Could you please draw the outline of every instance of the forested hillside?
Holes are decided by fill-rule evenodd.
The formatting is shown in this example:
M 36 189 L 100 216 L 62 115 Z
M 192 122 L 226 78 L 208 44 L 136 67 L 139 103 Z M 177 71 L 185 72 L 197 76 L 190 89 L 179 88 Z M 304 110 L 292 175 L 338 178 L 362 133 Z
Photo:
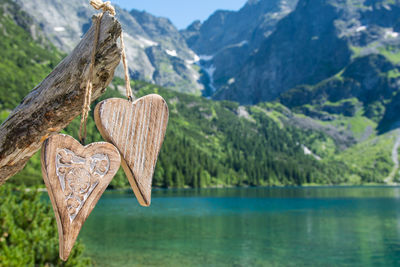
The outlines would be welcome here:
M 164 144 L 161 151 L 154 178 L 154 187 L 188 187 L 289 185 L 382 183 L 392 170 L 391 150 L 396 137 L 390 133 L 385 136 L 372 138 L 356 147 L 341 151 L 340 145 L 349 146 L 353 145 L 351 138 L 342 140 L 339 132 L 329 132 L 330 127 L 314 120 L 294 113 L 279 103 L 263 103 L 256 106 L 240 106 L 234 102 L 225 101 L 217 102 L 199 97 L 176 92 L 143 82 L 131 82 L 137 97 L 152 93 L 161 94 L 166 100 L 170 109 L 170 119 Z M 35 155 L 22 172 L 16 175 L 10 182 L 31 185 L 41 183 L 41 177 L 39 156 Z M 91 117 L 88 123 L 88 142 L 100 141 L 101 137 Z M 101 99 L 112 97 L 123 97 L 117 90 L 124 84 L 118 78 Z M 130 186 L 121 169 L 110 186 L 118 188 Z M 64 131 L 76 137 L 79 127 L 79 119 L 75 119 Z M 308 127 L 299 125 L 309 120 L 322 127 Z
M 1 0 L 0 3 L 0 91 L 0 108 L 3 110 L 9 110 L 14 108 L 32 88 L 56 66 L 61 59 L 61 55 L 40 33 L 39 27 L 34 24 L 33 20 L 12 1 L 6 0 Z M 36 36 L 35 40 L 32 36 Z
M 170 109 L 170 119 L 165 140 L 157 166 L 154 178 L 154 185 L 160 187 L 185 187 L 232 186 L 255 185 L 291 185 L 311 183 L 331 183 L 324 177 L 329 177 L 334 183 L 345 182 L 339 176 L 335 166 L 329 166 L 304 153 L 299 141 L 306 138 L 309 133 L 298 128 L 289 126 L 282 128 L 261 109 L 248 118 L 237 115 L 241 112 L 247 112 L 245 108 L 233 102 L 216 102 L 198 97 L 178 93 L 142 82 L 133 82 L 133 86 L 138 97 L 150 93 L 159 93 L 166 99 Z M 39 157 L 37 154 L 24 170 L 13 178 L 14 182 L 32 184 L 41 183 L 41 178 Z M 88 126 L 88 142 L 100 141 L 101 137 L 91 117 Z M 76 119 L 66 128 L 65 132 L 77 137 L 80 120 Z M 127 180 L 121 171 L 118 175 L 111 184 L 115 187 L 128 186 Z M 113 96 L 123 97 L 116 89 L 121 81 L 116 80 L 114 84 L 115 88 L 109 88 L 107 92 L 101 99 Z
M 241 106 L 237 103 L 228 101 L 213 101 L 200 97 L 176 92 L 140 81 L 133 81 L 132 85 L 137 97 L 154 92 L 160 94 L 166 99 L 170 109 L 170 120 L 165 140 L 156 169 L 154 180 L 154 187 L 191 187 L 279 185 L 382 183 L 393 171 L 394 164 L 391 157 L 396 137 L 392 133 L 382 136 L 377 136 L 377 121 L 372 117 L 366 116 L 363 111 L 367 106 L 359 108 L 358 102 L 344 103 L 347 111 L 336 114 L 335 120 L 325 120 L 303 111 L 308 107 L 292 103 L 290 94 L 281 99 L 282 103 L 289 106 L 293 111 L 278 102 L 263 103 L 253 106 Z M 38 82 L 46 76 L 62 57 L 42 36 L 38 29 L 32 34 L 33 24 L 28 15 L 20 11 L 14 3 L 3 0 L 1 22 L 1 51 L 3 58 L 1 65 L 7 75 L 1 75 L 0 95 L 1 111 L 4 118 Z M 39 155 L 35 155 L 23 171 L 10 180 L 14 183 L 31 185 L 42 184 Z M 122 80 L 116 79 L 101 99 L 112 97 L 122 97 L 118 90 L 122 85 Z M 88 124 L 89 137 L 88 142 L 100 141 L 101 137 L 91 117 Z M 110 186 L 117 188 L 129 186 L 121 169 Z M 64 131 L 76 137 L 79 125 L 78 117 Z M 323 111 L 327 109 L 326 105 L 321 108 L 322 114 L 332 114 Z M 346 77 L 350 70 L 343 73 L 342 77 Z M 391 180 L 398 176 L 395 172 Z M 357 107 L 353 111 L 352 103 Z M 385 115 L 379 112 L 379 118 Z M 332 105 L 331 111 L 337 106 Z

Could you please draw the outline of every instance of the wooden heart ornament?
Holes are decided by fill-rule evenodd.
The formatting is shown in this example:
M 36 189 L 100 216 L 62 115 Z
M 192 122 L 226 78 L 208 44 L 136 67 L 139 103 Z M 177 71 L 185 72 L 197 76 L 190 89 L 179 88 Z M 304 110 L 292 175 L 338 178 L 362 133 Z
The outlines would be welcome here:
M 126 174 L 137 199 L 142 206 L 149 206 L 151 202 L 151 191 L 152 179 L 158 155 L 162 145 L 168 121 L 169 114 L 167 105 L 164 99 L 160 95 L 152 94 L 143 97 L 137 100 L 132 103 L 124 99 L 113 98 L 102 101 L 96 107 L 94 114 L 96 124 L 103 138 L 117 147 L 122 157 L 122 166 Z
M 58 134 L 50 137 L 43 143 L 41 156 L 43 177 L 51 200 L 56 217 L 59 235 L 60 257 L 64 261 L 68 259 L 71 250 L 83 224 L 118 170 L 120 165 L 120 156 L 118 151 L 112 144 L 103 142 L 95 143 L 90 144 L 84 147 L 72 137 L 62 134 Z

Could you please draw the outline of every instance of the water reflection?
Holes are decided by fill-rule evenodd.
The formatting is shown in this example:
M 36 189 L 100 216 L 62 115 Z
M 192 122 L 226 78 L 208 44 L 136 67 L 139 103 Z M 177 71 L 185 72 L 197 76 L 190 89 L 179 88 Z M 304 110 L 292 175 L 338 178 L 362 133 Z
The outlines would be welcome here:
M 400 264 L 400 231 L 399 188 L 381 187 L 338 187 L 336 188 L 263 188 L 188 190 L 156 190 L 153 194 L 153 205 L 149 208 L 140 208 L 131 192 L 107 192 L 85 224 L 81 235 L 90 255 L 95 259 L 98 266 L 146 266 L 150 265 L 171 266 L 298 266 L 305 265 L 330 266 L 334 265 L 369 266 L 383 265 L 388 266 Z

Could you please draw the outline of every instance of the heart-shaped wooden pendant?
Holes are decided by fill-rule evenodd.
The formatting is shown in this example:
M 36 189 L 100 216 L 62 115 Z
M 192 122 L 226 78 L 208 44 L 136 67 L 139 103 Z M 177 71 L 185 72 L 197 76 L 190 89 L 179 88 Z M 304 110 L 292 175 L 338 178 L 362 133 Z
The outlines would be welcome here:
M 162 145 L 168 121 L 168 107 L 164 99 L 160 96 L 155 94 L 151 94 L 134 101 L 133 103 L 123 99 L 113 98 L 102 101 L 96 107 L 94 114 L 96 124 L 103 138 L 117 147 L 122 157 L 122 166 L 126 174 L 138 201 L 143 206 L 149 206 L 151 202 L 151 191 L 152 179 L 158 155 Z
M 95 143 L 90 144 L 84 147 L 72 137 L 61 134 L 57 134 L 47 139 L 42 146 L 41 156 L 43 177 L 51 200 L 56 217 L 59 235 L 60 257 L 64 261 L 68 259 L 71 250 L 83 224 L 118 170 L 120 165 L 120 156 L 118 151 L 112 144 L 103 142 Z

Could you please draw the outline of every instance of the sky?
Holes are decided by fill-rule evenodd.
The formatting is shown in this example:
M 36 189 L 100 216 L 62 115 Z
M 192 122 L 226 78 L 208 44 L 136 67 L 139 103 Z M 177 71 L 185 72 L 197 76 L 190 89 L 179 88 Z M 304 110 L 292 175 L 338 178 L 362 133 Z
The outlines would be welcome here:
M 175 26 L 179 29 L 185 28 L 196 20 L 205 21 L 212 13 L 218 9 L 237 10 L 241 8 L 248 0 L 111 0 L 112 4 L 116 4 L 125 9 L 130 10 L 134 8 L 139 10 L 143 10 L 154 15 L 169 18 Z

